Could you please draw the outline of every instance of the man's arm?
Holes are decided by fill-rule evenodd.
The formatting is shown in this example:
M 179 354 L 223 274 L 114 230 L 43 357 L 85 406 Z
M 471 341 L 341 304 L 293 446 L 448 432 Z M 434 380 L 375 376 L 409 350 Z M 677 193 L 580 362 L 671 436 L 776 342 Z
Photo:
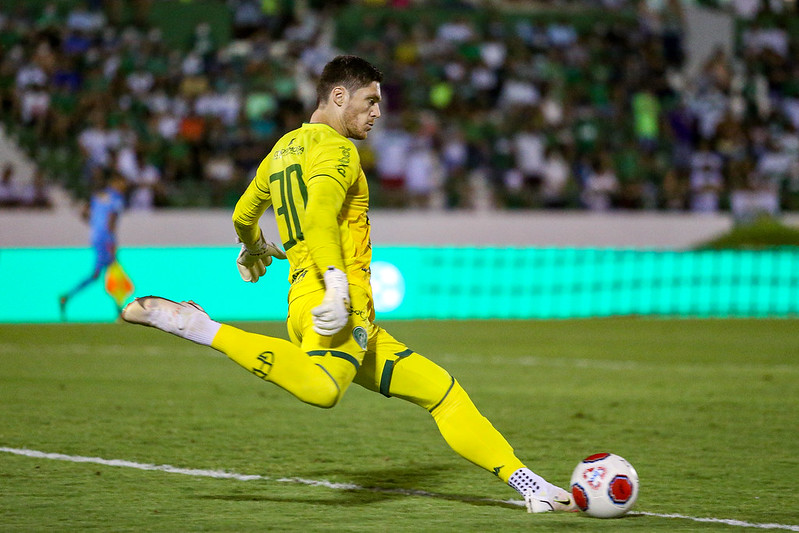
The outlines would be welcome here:
M 236 204 L 232 218 L 235 230 L 240 241 L 246 246 L 255 246 L 261 235 L 261 231 L 258 224 L 259 219 L 271 204 L 271 197 L 267 186 L 260 185 L 257 175 L 251 182 Z
M 325 294 L 320 305 L 312 309 L 312 318 L 315 332 L 321 335 L 331 336 L 339 332 L 349 321 L 350 305 L 349 287 L 342 250 L 338 217 L 346 197 L 345 186 L 333 177 L 326 175 L 318 175 L 311 178 L 308 189 L 309 197 L 304 220 L 304 231 L 305 243 L 314 262 L 323 276 L 325 285 Z
M 343 205 L 346 195 L 344 187 L 338 180 L 326 175 L 318 175 L 311 178 L 308 185 L 308 202 L 306 206 L 303 227 L 303 232 L 305 243 L 313 260 L 321 273 L 331 266 L 345 272 L 345 265 L 342 251 L 338 217 Z
M 271 198 L 268 187 L 263 187 L 256 176 L 245 191 L 234 209 L 233 220 L 234 227 L 242 246 L 236 262 L 240 275 L 244 281 L 256 283 L 265 273 L 266 267 L 271 264 L 273 256 L 282 259 L 286 258 L 285 253 L 274 243 L 265 241 L 261 230 L 258 224 L 260 218 L 271 203 Z

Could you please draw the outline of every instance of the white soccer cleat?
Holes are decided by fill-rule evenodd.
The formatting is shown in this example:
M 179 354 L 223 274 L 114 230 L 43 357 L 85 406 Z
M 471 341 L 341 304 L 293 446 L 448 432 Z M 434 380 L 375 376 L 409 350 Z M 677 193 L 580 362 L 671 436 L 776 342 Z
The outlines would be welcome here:
M 538 513 L 558 511 L 576 511 L 577 509 L 570 494 L 566 491 L 554 485 L 550 485 L 548 488 L 534 494 L 530 493 L 525 495 L 525 502 L 528 512 L 533 513 Z
M 137 298 L 123 309 L 120 317 L 127 322 L 155 328 L 195 342 L 201 342 L 208 325 L 211 320 L 206 312 L 197 304 L 192 301 L 184 302 L 176 302 L 156 296 L 146 296 Z
M 576 507 L 570 493 L 548 482 L 543 478 L 526 467 L 521 467 L 511 474 L 508 480 L 508 485 L 522 495 L 528 512 L 533 513 L 539 513 L 557 511 L 576 511 Z

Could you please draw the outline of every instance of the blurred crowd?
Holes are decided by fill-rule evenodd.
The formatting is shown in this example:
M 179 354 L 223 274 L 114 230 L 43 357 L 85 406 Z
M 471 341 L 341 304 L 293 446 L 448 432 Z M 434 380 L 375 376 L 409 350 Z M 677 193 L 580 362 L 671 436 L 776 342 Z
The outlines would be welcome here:
M 121 24 L 113 1 L 91 2 L 57 3 L 0 13 L 0 114 L 26 149 L 66 158 L 79 152 L 79 161 L 64 178 L 78 197 L 110 174 L 122 174 L 129 183 L 129 207 L 139 209 L 180 205 L 232 206 L 276 138 L 306 120 L 315 104 L 315 80 L 324 64 L 338 53 L 355 53 L 371 60 L 385 73 L 383 116 L 367 140 L 358 143 L 376 207 L 435 209 L 561 208 L 594 210 L 645 209 L 708 212 L 730 209 L 776 212 L 799 209 L 799 42 L 785 22 L 795 16 L 795 3 L 765 0 L 733 0 L 719 3 L 739 24 L 733 53 L 718 48 L 693 75 L 686 74 L 685 8 L 681 0 L 605 0 L 587 3 L 605 10 L 590 23 L 579 23 L 570 10 L 541 19 L 474 7 L 475 2 L 463 2 L 446 16 L 419 17 L 419 2 L 382 0 L 365 1 L 353 35 L 340 20 L 347 3 L 228 0 L 232 39 L 217 43 L 209 23 L 199 23 L 184 48 L 168 47 L 160 30 L 148 23 L 149 0 L 134 1 L 134 19 Z M 540 3 L 574 6 L 577 0 Z

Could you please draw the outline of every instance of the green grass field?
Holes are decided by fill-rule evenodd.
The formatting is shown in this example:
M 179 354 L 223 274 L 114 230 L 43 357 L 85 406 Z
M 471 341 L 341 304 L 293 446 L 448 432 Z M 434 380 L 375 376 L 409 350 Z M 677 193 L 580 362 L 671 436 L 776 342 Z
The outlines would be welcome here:
M 576 462 L 593 452 L 612 451 L 629 459 L 639 471 L 642 491 L 634 514 L 615 520 L 596 520 L 576 514 L 529 515 L 520 507 L 502 501 L 518 499 L 514 491 L 449 450 L 426 411 L 396 399 L 388 399 L 353 386 L 338 408 L 324 411 L 301 404 L 283 391 L 252 376 L 220 354 L 151 329 L 121 324 L 85 325 L 0 325 L 0 531 L 523 531 L 745 531 L 768 524 L 797 532 L 799 525 L 799 320 L 696 320 L 615 318 L 561 321 L 399 322 L 384 325 L 413 349 L 441 363 L 458 378 L 481 409 L 535 471 L 565 487 Z M 255 475 L 258 479 L 218 479 L 197 475 L 196 469 Z M 285 336 L 282 323 L 249 323 L 245 329 Z M 140 465 L 172 465 L 181 471 L 146 470 Z M 122 460 L 129 463 L 78 462 L 81 457 Z M 725 522 L 701 522 L 692 519 L 717 519 Z

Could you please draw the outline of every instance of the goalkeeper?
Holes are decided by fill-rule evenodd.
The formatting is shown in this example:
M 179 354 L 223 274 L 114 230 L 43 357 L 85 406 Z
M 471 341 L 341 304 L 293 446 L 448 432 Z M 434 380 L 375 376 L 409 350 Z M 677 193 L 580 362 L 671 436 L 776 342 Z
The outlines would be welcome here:
M 532 472 L 516 456 L 505 438 L 481 415 L 457 380 L 441 367 L 406 346 L 376 324 L 370 282 L 371 241 L 368 216 L 369 193 L 356 148 L 350 139 L 364 140 L 380 115 L 382 74 L 368 62 L 355 56 L 339 56 L 326 65 L 317 86 L 318 106 L 307 123 L 283 136 L 261 163 L 254 178 L 236 205 L 232 221 L 243 246 L 236 262 L 243 281 L 257 282 L 274 257 L 290 260 L 288 323 L 289 341 L 248 332 L 214 321 L 194 302 L 176 302 L 153 296 L 138 298 L 124 309 L 122 317 L 129 322 L 154 327 L 218 350 L 255 375 L 286 390 L 305 403 L 325 408 L 335 407 L 352 382 L 373 391 L 417 404 L 430 412 L 446 442 L 461 456 L 494 474 L 523 495 L 529 512 L 574 509 L 569 494 Z M 284 251 L 264 238 L 258 221 L 268 206 L 272 205 Z

